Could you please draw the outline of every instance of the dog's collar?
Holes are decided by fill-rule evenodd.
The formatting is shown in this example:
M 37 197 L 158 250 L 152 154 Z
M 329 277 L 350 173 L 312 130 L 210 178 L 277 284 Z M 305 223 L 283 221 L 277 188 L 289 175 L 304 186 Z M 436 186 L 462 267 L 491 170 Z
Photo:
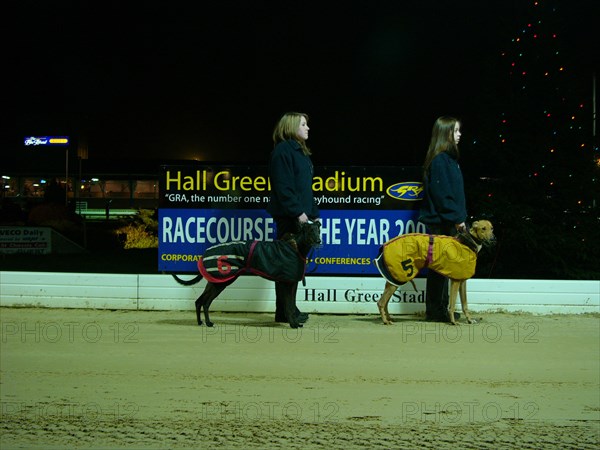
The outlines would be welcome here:
M 461 242 L 462 243 L 468 247 L 476 253 L 478 252 L 481 246 L 481 241 L 480 241 L 473 236 L 470 232 L 459 232 L 457 236 Z

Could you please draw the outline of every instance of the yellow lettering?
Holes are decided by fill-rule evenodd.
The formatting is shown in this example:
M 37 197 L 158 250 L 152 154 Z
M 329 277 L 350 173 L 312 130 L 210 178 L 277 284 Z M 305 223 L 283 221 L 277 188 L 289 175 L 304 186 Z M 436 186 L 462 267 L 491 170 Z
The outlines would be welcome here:
M 230 185 L 229 181 L 230 173 L 227 171 L 223 171 L 215 174 L 214 181 L 214 185 L 217 190 L 226 191 L 230 189 Z
M 325 179 L 318 177 L 313 177 L 313 192 L 321 192 L 325 191 L 334 192 L 383 192 L 383 179 L 380 177 L 347 177 L 344 171 L 341 172 L 335 171 L 334 175 Z
M 260 176 L 256 178 L 254 184 L 255 190 L 260 191 L 264 191 L 265 189 L 266 180 L 264 177 Z
M 181 172 L 178 171 L 176 176 L 172 178 L 171 176 L 171 172 L 167 170 L 166 179 L 166 190 L 168 191 L 172 189 L 171 187 L 171 183 L 175 183 L 177 187 L 173 190 L 180 190 L 181 184 Z
M 184 177 L 183 186 L 183 190 L 192 191 L 194 190 L 195 183 L 194 182 L 194 178 L 191 176 L 186 176 Z
M 245 176 L 241 178 L 240 183 L 240 188 L 244 191 L 248 191 L 252 190 L 253 182 L 252 178 L 248 176 Z
M 379 177 L 374 178 L 372 177 L 366 177 L 364 178 L 363 179 L 362 190 L 367 192 L 369 191 L 374 192 L 379 191 L 379 192 L 383 191 L 383 180 Z M 368 187 L 368 183 L 370 184 L 370 188 Z
M 314 177 L 313 180 L 312 188 L 314 192 L 322 192 L 323 190 L 323 179 L 320 177 Z

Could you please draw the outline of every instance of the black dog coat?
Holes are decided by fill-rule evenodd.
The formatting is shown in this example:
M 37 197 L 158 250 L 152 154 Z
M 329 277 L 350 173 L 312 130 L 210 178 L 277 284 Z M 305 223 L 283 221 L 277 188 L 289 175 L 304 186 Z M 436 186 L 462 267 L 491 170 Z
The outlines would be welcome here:
M 255 274 L 273 281 L 297 282 L 302 280 L 306 266 L 306 259 L 288 242 L 280 240 L 270 242 L 256 241 L 239 241 L 215 245 L 207 249 L 198 262 L 198 267 L 201 273 L 206 280 L 213 283 L 223 283 L 233 281 L 243 273 Z

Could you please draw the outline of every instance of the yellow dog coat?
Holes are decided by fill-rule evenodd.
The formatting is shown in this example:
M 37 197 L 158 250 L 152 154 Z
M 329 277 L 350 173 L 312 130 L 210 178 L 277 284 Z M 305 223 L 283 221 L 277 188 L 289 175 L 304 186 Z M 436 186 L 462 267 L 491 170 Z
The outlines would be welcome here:
M 448 236 L 412 233 L 399 236 L 385 243 L 380 247 L 379 256 L 375 259 L 375 263 L 382 276 L 392 284 L 399 286 L 415 278 L 422 269 L 428 268 L 454 280 L 465 280 L 471 278 L 475 273 L 477 253 L 472 249 L 460 242 L 457 238 Z

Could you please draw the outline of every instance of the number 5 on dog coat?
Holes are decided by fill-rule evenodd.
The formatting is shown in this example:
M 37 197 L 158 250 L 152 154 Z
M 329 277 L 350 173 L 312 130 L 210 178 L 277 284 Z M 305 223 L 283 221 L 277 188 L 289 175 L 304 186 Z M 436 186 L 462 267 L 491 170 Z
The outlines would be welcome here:
M 386 242 L 380 247 L 379 254 L 374 262 L 383 277 L 392 284 L 399 286 L 415 278 L 422 269 L 427 268 L 435 271 L 453 280 L 465 280 L 471 278 L 475 273 L 477 253 L 454 237 L 439 235 L 432 235 L 413 233 L 399 236 Z

